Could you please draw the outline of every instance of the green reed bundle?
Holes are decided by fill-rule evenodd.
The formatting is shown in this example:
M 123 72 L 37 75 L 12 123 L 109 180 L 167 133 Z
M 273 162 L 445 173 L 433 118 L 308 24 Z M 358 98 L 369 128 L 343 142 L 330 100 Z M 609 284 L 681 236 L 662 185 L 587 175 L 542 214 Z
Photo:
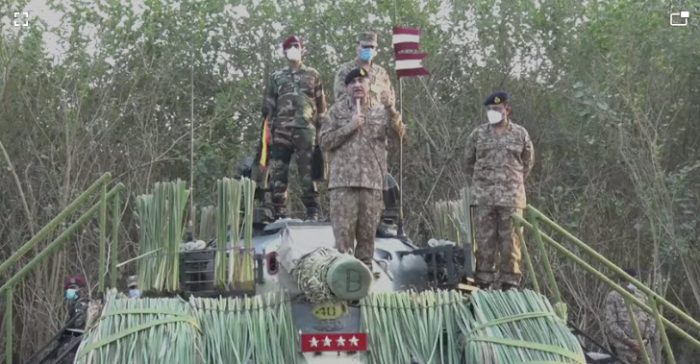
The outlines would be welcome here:
M 189 305 L 184 300 L 168 298 L 150 299 L 136 299 L 116 298 L 116 292 L 112 291 L 107 297 L 105 306 L 97 325 L 86 333 L 76 356 L 76 364 L 93 364 L 134 363 L 144 364 L 157 363 L 205 363 L 200 336 L 200 326 L 197 320 L 192 314 Z
M 292 364 L 297 362 L 298 338 L 293 326 L 289 299 L 284 293 L 273 293 L 249 298 L 226 298 L 214 299 L 192 298 L 190 302 L 193 307 L 202 327 L 205 358 L 207 363 L 247 363 Z
M 459 363 L 461 358 L 459 341 L 460 331 L 457 321 L 471 321 L 466 298 L 453 291 L 426 291 L 421 293 L 409 292 L 398 292 L 372 295 L 362 300 L 362 315 L 363 329 L 369 334 L 371 350 L 366 355 L 367 362 L 380 364 L 399 363 L 408 363 L 413 360 L 419 363 Z
M 566 363 L 586 363 L 579 342 L 566 326 L 565 322 L 557 317 L 553 308 L 545 297 L 532 291 L 487 292 L 476 291 L 471 298 L 474 309 L 474 319 L 466 337 L 466 348 L 467 362 L 504 364 L 529 362 Z
M 189 193 L 184 182 L 178 179 L 174 182 L 164 182 L 156 183 L 152 194 L 138 196 L 136 200 L 138 218 L 140 226 L 140 253 L 159 252 L 139 260 L 138 268 L 140 284 L 145 290 L 168 291 L 173 292 L 179 290 L 179 253 L 185 226 L 185 209 Z

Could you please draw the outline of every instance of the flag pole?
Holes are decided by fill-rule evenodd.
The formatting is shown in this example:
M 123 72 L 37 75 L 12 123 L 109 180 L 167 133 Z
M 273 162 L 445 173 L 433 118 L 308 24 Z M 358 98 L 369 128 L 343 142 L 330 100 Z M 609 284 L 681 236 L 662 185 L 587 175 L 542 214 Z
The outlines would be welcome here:
M 399 149 L 400 154 L 399 177 L 399 195 L 400 203 L 399 220 L 397 230 L 397 234 L 400 238 L 405 236 L 403 228 L 403 220 L 404 216 L 403 211 L 403 137 L 399 137 L 400 142 Z M 399 89 L 400 109 L 400 113 L 403 119 L 403 79 L 399 76 Z

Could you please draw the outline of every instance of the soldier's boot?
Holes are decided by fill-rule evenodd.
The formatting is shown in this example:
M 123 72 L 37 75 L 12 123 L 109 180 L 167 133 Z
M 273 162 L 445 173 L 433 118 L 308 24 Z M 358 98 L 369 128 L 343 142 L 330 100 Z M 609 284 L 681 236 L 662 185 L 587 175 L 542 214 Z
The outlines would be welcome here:
M 287 211 L 286 207 L 279 206 L 275 206 L 273 209 L 274 218 L 275 220 L 287 218 Z
M 309 221 L 315 222 L 319 220 L 319 215 L 318 208 L 314 207 L 309 207 L 311 208 L 307 208 L 306 213 L 306 220 Z
M 388 238 L 396 237 L 397 235 L 395 230 L 394 230 L 396 227 L 387 223 L 382 221 L 378 225 L 377 229 L 376 234 L 377 237 Z
M 475 283 L 477 287 L 481 290 L 489 290 L 493 284 L 485 282 L 477 280 Z
M 501 285 L 501 291 L 507 291 L 513 289 L 518 290 L 519 286 L 519 285 L 514 284 L 505 282 L 502 282 Z

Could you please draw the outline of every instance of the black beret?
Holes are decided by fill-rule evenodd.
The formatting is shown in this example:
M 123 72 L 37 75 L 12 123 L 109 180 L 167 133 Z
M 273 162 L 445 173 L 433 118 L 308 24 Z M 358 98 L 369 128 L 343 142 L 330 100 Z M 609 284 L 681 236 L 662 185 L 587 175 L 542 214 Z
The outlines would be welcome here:
M 624 272 L 631 276 L 636 278 L 638 273 L 637 274 L 637 270 L 633 268 L 627 268 L 623 270 L 625 271 Z
M 498 105 L 504 103 L 506 103 L 509 99 L 509 94 L 503 91 L 497 91 L 487 97 L 484 103 L 485 106 L 494 105 Z
M 346 85 L 350 84 L 355 78 L 359 77 L 363 78 L 368 77 L 368 72 L 363 68 L 361 66 L 350 71 L 347 75 L 344 80 L 345 84 Z

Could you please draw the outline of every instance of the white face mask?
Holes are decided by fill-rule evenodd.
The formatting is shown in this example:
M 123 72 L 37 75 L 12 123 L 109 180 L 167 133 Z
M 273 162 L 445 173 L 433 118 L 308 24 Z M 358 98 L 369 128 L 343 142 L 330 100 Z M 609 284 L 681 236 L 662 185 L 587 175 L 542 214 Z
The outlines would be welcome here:
M 297 61 L 301 60 L 301 49 L 293 47 L 286 50 L 286 58 L 290 61 Z
M 631 291 L 633 292 L 636 291 L 636 287 L 632 283 L 628 283 L 627 288 Z
M 487 116 L 489 123 L 490 124 L 494 124 L 498 123 L 503 120 L 503 116 L 502 113 L 494 110 L 488 110 L 487 112 Z

